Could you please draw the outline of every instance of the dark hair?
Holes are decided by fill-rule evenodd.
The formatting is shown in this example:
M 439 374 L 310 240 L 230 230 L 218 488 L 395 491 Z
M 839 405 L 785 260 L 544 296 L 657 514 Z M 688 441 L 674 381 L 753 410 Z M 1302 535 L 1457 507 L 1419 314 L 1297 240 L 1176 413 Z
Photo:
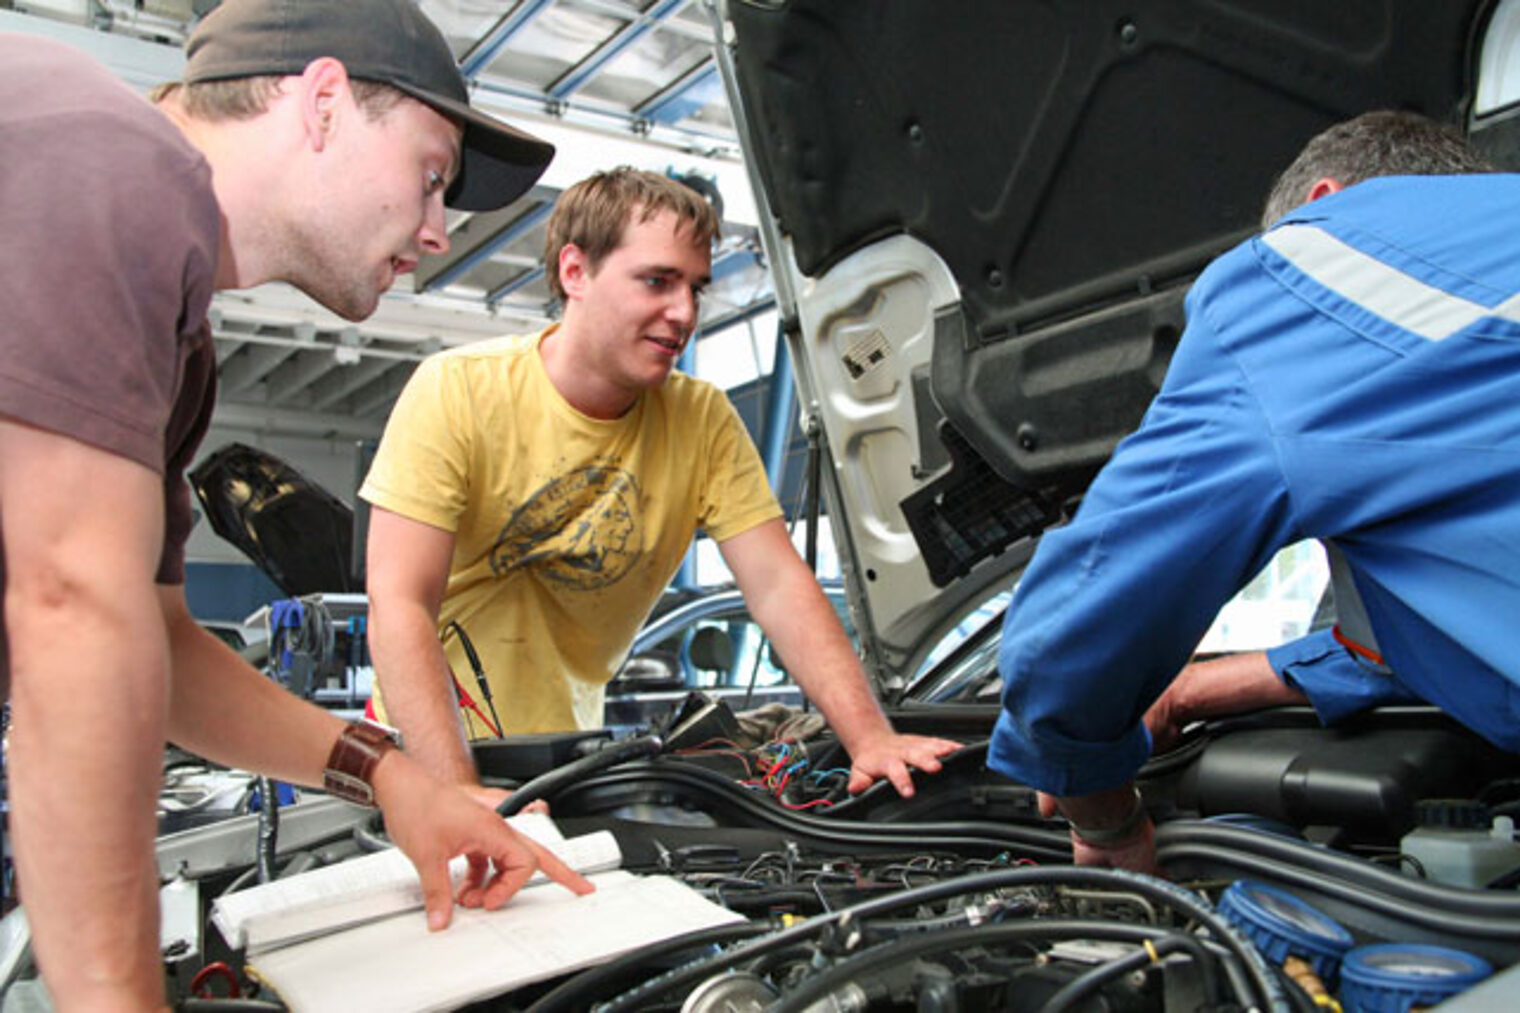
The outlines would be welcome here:
M 196 119 L 208 122 L 251 119 L 266 112 L 271 101 L 279 94 L 283 77 L 279 75 L 261 75 L 248 77 L 213 80 L 186 84 L 174 82 L 158 86 L 149 95 L 155 104 L 176 93 L 186 113 Z M 350 87 L 356 103 L 369 119 L 378 119 L 394 108 L 406 95 L 392 86 L 382 82 L 350 78 Z
M 1370 178 L 1392 175 L 1438 175 L 1493 172 L 1495 167 L 1470 149 L 1457 129 L 1412 112 L 1385 110 L 1366 113 L 1327 129 L 1310 140 L 1299 155 L 1277 179 L 1267 199 L 1262 220 L 1263 229 L 1305 201 L 1310 188 L 1320 179 L 1330 177 L 1347 186 Z
M 717 213 L 704 197 L 691 187 L 662 175 L 625 166 L 597 173 L 571 186 L 561 194 L 547 224 L 544 263 L 550 291 L 563 302 L 565 295 L 557 268 L 562 247 L 572 243 L 585 253 L 593 270 L 619 246 L 637 208 L 639 222 L 647 221 L 662 212 L 672 212 L 677 218 L 677 232 L 686 232 L 694 244 L 710 245 L 719 235 L 720 224 Z

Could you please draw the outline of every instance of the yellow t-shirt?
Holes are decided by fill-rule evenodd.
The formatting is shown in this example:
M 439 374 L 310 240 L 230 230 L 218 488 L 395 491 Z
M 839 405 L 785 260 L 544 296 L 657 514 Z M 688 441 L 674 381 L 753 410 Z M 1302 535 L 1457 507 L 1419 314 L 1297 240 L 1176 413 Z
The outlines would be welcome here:
M 675 372 L 661 387 L 647 391 L 623 418 L 607 421 L 588 418 L 569 405 L 552 385 L 537 349 L 546 332 L 476 343 L 439 353 L 420 364 L 396 404 L 360 495 L 373 505 L 454 533 L 455 545 L 439 621 L 441 632 L 454 620 L 465 629 L 483 663 L 505 734 L 601 727 L 604 687 L 622 663 L 633 637 L 676 572 L 698 528 L 720 542 L 781 514 L 758 455 L 727 395 L 712 385 Z M 445 650 L 456 677 L 485 710 L 458 636 L 448 636 Z M 490 734 L 467 710 L 466 725 L 473 737 Z

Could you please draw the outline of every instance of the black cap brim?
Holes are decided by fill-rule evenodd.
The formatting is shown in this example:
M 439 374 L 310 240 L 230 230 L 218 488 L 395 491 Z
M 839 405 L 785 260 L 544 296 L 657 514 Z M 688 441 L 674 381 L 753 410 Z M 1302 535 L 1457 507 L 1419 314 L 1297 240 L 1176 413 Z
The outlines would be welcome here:
M 553 145 L 481 112 L 464 103 L 400 82 L 389 82 L 400 90 L 459 122 L 463 126 L 462 158 L 459 172 L 445 195 L 445 205 L 465 211 L 490 211 L 506 206 L 526 193 L 544 173 L 556 152 Z

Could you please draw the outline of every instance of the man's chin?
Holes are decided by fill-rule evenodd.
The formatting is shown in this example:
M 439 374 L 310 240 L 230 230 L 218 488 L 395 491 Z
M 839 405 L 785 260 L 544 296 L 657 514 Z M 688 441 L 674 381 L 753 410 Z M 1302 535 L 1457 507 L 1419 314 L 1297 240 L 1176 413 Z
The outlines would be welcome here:
M 369 318 L 376 311 L 378 304 L 378 296 L 370 298 L 366 303 L 361 305 L 355 304 L 348 304 L 340 306 L 327 304 L 327 308 L 349 322 L 361 322 Z
M 378 306 L 380 295 L 379 291 L 322 292 L 303 289 L 305 293 L 322 306 L 345 320 L 352 322 L 360 322 L 370 317 Z

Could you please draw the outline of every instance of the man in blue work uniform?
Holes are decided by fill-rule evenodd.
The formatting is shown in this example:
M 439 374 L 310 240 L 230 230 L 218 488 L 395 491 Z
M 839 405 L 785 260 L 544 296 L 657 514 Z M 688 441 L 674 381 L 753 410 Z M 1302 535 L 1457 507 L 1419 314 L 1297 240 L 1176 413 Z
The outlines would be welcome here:
M 1137 432 L 1121 444 L 1069 526 L 1045 535 L 1008 611 L 1000 660 L 1005 705 L 990 750 L 989 765 L 1046 793 L 1041 808 L 1070 820 L 1076 861 L 1148 870 L 1154 866 L 1153 831 L 1131 780 L 1153 746 L 1143 717 L 1176 675 L 1222 605 L 1283 546 L 1317 537 L 1341 556 L 1367 622 L 1341 646 L 1318 637 L 1276 656 L 1233 659 L 1244 669 L 1193 682 L 1221 708 L 1308 697 L 1328 716 L 1386 700 L 1417 698 L 1434 703 L 1503 748 L 1520 750 L 1520 672 L 1498 617 L 1520 605 L 1520 413 L 1514 412 L 1514 377 L 1520 374 L 1520 177 L 1491 174 L 1450 134 L 1405 113 L 1362 116 L 1315 139 L 1278 185 L 1302 205 L 1278 218 L 1267 231 L 1215 260 L 1188 294 L 1188 325 L 1163 386 Z M 1387 661 L 1387 668 L 1361 670 L 1355 655 Z

